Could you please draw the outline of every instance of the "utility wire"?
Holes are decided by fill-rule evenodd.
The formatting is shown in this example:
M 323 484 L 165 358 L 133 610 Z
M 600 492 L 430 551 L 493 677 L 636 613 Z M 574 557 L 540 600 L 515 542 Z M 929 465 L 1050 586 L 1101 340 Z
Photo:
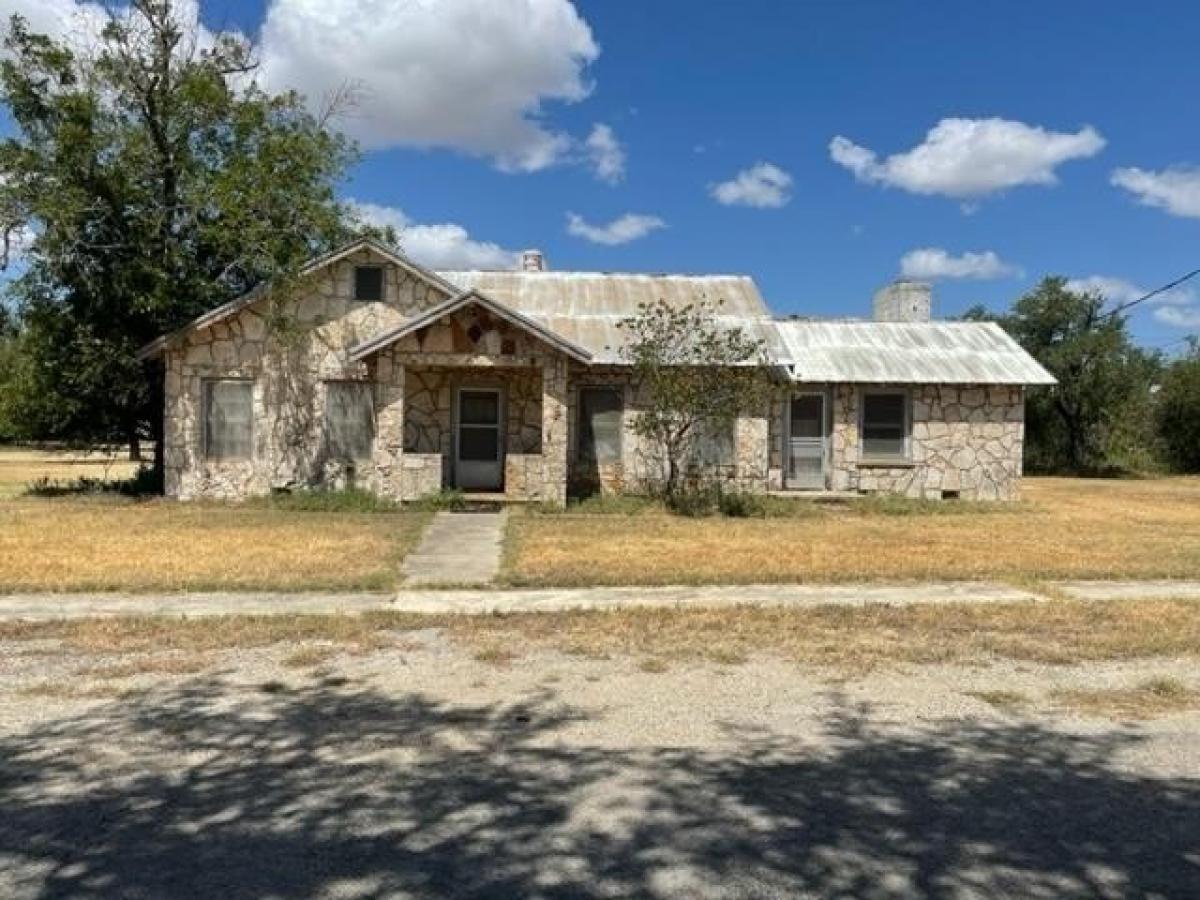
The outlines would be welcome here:
M 1154 297 L 1164 293 L 1186 282 L 1200 274 L 1200 269 L 1196 269 L 1177 279 L 1133 300 L 1119 305 L 1105 315 L 1113 317 Z

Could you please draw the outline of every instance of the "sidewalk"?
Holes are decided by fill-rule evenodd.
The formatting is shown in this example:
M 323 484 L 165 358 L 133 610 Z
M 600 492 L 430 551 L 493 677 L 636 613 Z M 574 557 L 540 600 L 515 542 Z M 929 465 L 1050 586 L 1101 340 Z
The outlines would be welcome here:
M 924 584 L 689 586 L 498 590 L 480 589 L 436 590 L 404 589 L 397 594 L 241 593 L 154 594 L 141 595 L 112 593 L 0 595 L 0 620 L 47 620 L 126 616 L 165 616 L 194 617 L 232 615 L 323 614 L 358 614 L 383 611 L 428 614 L 476 614 L 632 608 L 699 608 L 743 605 L 765 607 L 861 606 L 879 604 L 1036 602 L 1050 599 L 1036 592 L 995 582 L 956 582 Z M 1180 598 L 1200 601 L 1200 581 L 1090 582 L 1057 582 L 1047 586 L 1057 594 L 1093 601 L 1146 598 Z

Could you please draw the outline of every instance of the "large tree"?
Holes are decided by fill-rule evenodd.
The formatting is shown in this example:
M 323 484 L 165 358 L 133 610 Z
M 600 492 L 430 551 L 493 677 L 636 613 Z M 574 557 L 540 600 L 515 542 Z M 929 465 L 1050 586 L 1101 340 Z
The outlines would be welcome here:
M 1134 345 L 1125 317 L 1106 309 L 1106 300 L 1100 293 L 1069 291 L 1065 278 L 1048 277 L 1016 301 L 1010 313 L 996 318 L 978 307 L 968 312 L 966 318 L 994 318 L 1030 353 L 1059 380 L 1055 387 L 1030 389 L 1026 402 L 1027 460 L 1033 469 L 1081 473 L 1095 472 L 1147 461 L 1153 439 L 1149 399 L 1160 367 L 1157 356 Z
M 1165 369 L 1155 404 L 1159 436 L 1167 463 L 1176 471 L 1200 474 L 1200 340 L 1192 337 L 1188 352 L 1170 363 Z
M 296 93 L 270 94 L 256 86 L 251 48 L 235 34 L 202 35 L 194 21 L 184 21 L 169 0 L 134 0 L 119 10 L 85 52 L 30 30 L 19 16 L 10 21 L 0 71 L 0 98 L 12 117 L 16 135 L 0 143 L 0 203 L 5 251 L 19 238 L 23 273 L 9 287 L 21 317 L 17 362 L 9 361 L 6 389 L 21 394 L 7 405 L 24 437 L 136 443 L 161 432 L 159 380 L 134 358 L 138 346 L 268 279 L 287 277 L 306 258 L 347 238 L 347 219 L 334 187 L 354 158 L 354 150 L 331 126 L 327 115 L 312 115 Z

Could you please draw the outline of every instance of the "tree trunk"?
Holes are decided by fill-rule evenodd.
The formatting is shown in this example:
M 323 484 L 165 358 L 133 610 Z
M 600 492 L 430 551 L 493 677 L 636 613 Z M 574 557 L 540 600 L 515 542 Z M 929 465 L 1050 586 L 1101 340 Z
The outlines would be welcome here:
M 128 437 L 128 458 L 130 462 L 141 462 L 143 458 L 140 438 L 135 424 Z

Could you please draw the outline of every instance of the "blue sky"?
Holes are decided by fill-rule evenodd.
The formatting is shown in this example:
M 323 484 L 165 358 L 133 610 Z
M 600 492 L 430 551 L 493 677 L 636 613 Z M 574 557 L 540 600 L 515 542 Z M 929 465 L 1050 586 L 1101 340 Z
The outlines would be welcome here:
M 908 261 L 911 273 L 936 275 L 935 310 L 947 317 L 978 301 L 1002 309 L 1045 273 L 1101 279 L 1116 301 L 1200 267 L 1200 174 L 1200 125 L 1192 98 L 1200 81 L 1200 11 L 1187 2 L 1083 2 L 966 4 L 947 0 L 850 2 L 559 0 L 202 0 L 200 17 L 209 28 L 238 27 L 262 47 L 266 83 L 320 93 L 342 80 L 356 80 L 362 101 L 345 127 L 367 145 L 368 154 L 343 190 L 369 217 L 406 224 L 414 255 L 489 264 L 524 246 L 540 247 L 553 268 L 750 273 L 779 313 L 866 315 L 872 291 L 900 273 L 906 253 L 933 249 Z M 1132 321 L 1139 339 L 1164 346 L 1200 329 L 1200 289 L 1140 308 Z M 830 142 L 841 135 L 850 150 L 834 160 Z M 26 7 L 34 0 L 0 0 L 0 7 Z M 41 0 L 59 8 L 75 0 Z

